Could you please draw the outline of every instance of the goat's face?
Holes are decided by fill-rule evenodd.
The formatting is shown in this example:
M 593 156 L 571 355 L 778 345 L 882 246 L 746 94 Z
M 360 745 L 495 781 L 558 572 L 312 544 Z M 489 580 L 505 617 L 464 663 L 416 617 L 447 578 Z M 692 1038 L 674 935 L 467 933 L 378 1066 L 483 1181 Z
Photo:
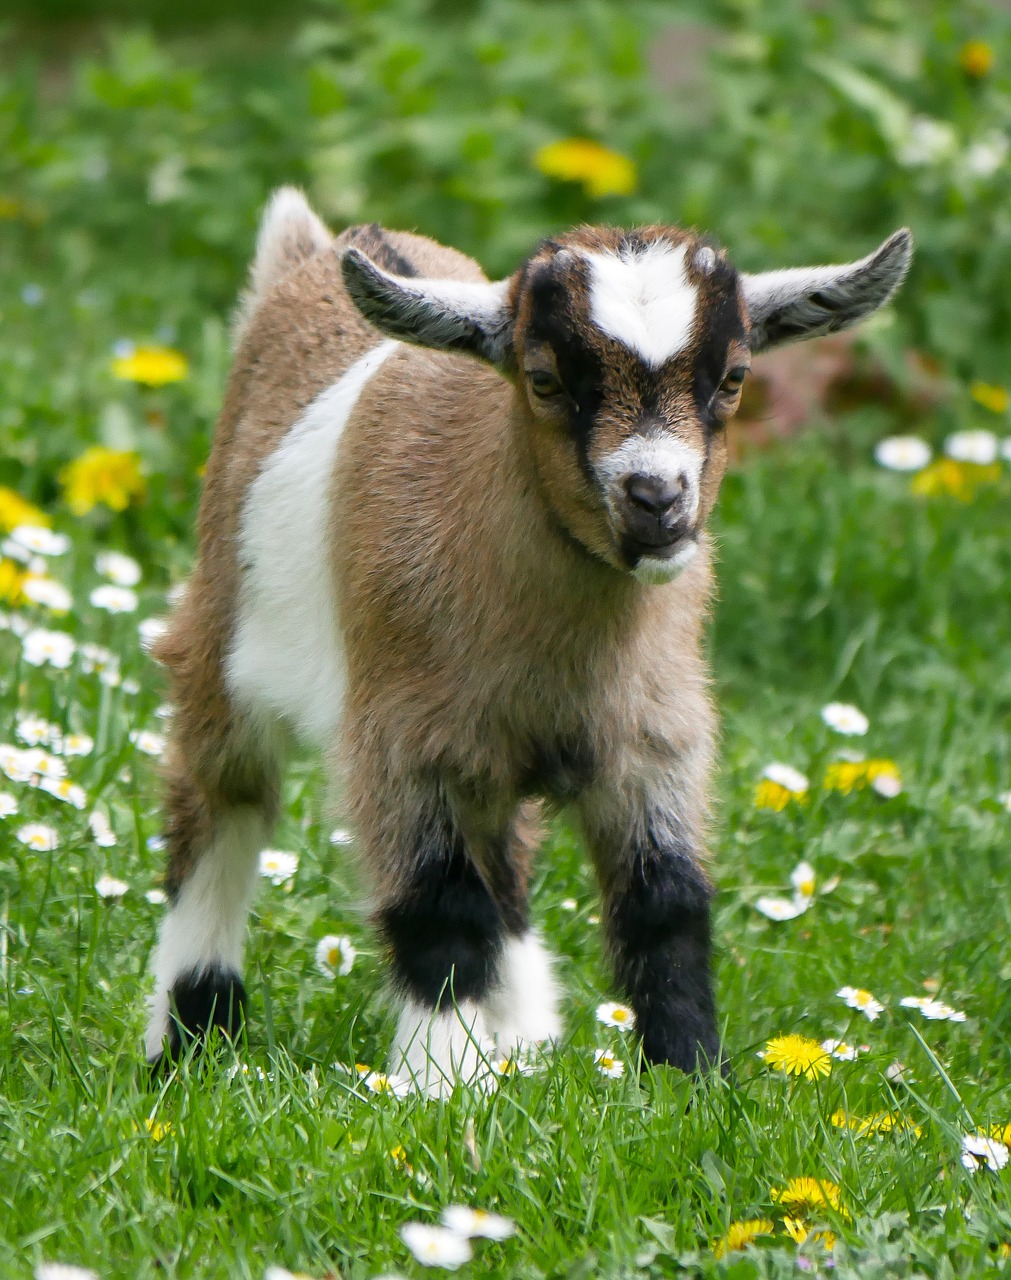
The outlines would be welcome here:
M 886 301 L 900 284 L 912 253 L 909 232 L 897 232 L 871 256 L 849 265 L 740 275 L 722 253 L 694 235 L 673 227 L 649 227 L 630 233 L 586 227 L 545 243 L 511 279 L 487 285 L 393 277 L 355 249 L 346 251 L 342 265 L 348 292 L 366 317 L 390 335 L 437 349 L 469 352 L 496 365 L 515 384 L 519 411 L 514 417 L 538 469 L 543 495 L 566 530 L 594 555 L 646 582 L 670 581 L 692 560 L 726 468 L 725 424 L 736 409 L 753 353 L 787 341 L 846 328 Z

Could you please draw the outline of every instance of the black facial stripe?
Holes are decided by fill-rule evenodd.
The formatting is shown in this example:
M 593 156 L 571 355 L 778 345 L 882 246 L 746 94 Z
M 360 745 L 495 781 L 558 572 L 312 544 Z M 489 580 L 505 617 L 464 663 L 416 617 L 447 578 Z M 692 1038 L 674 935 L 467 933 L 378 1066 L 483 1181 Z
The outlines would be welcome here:
M 709 405 L 724 376 L 728 350 L 733 341 L 745 342 L 746 334 L 738 303 L 738 276 L 736 270 L 719 258 L 700 292 L 696 318 L 696 359 L 693 374 L 693 391 L 696 407 L 703 421 L 714 426 L 714 420 L 709 411 Z

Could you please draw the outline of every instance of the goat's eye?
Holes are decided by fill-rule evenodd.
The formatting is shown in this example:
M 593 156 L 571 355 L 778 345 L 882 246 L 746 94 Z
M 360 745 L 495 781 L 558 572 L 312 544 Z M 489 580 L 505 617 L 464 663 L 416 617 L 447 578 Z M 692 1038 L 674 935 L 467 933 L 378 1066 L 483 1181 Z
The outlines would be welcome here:
M 741 390 L 748 371 L 748 366 L 737 366 L 728 372 L 720 385 L 720 393 L 730 396 L 734 396 Z
M 553 374 L 544 370 L 533 370 L 528 375 L 531 388 L 537 397 L 548 398 L 560 394 L 563 389 L 560 380 Z

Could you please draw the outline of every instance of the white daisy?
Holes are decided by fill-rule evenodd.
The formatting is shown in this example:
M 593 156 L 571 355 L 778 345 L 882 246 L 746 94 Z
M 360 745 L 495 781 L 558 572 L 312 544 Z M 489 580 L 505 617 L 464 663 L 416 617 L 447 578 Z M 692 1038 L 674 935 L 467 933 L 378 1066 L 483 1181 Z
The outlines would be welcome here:
M 843 999 L 847 1006 L 863 1013 L 871 1021 L 876 1020 L 884 1009 L 883 1005 L 867 990 L 849 986 L 845 986 L 836 993 L 839 998 Z
M 138 695 L 141 687 L 138 681 L 132 678 L 124 678 L 121 682 L 121 688 L 123 693 L 132 696 Z
M 789 765 L 778 762 L 771 762 L 762 770 L 762 776 L 780 786 L 795 795 L 802 795 L 806 793 L 809 787 L 809 780 L 803 773 Z
M 451 1205 L 444 1210 L 441 1220 L 444 1227 L 460 1236 L 471 1238 L 483 1238 L 499 1241 L 505 1240 L 515 1234 L 515 1224 L 509 1219 L 500 1215 L 462 1205 Z
M 784 922 L 795 918 L 804 913 L 810 907 L 812 899 L 799 894 L 790 899 L 767 895 L 763 895 L 756 900 L 754 905 L 756 910 L 771 920 L 778 922 Z
M 367 1071 L 363 1077 L 363 1083 L 370 1092 L 381 1095 L 388 1095 L 398 1098 L 408 1097 L 413 1091 L 413 1085 L 411 1081 L 394 1074 L 371 1071 Z
M 822 707 L 821 716 L 826 725 L 840 734 L 849 735 L 862 735 L 867 732 L 869 725 L 868 719 L 859 709 L 852 705 L 834 702 Z
M 991 431 L 979 429 L 957 432 L 945 438 L 944 449 L 947 456 L 957 461 L 985 465 L 993 464 L 998 455 L 998 444 L 997 437 Z
M 106 647 L 91 643 L 81 644 L 79 653 L 81 670 L 86 674 L 100 673 L 108 669 L 118 670 L 119 664 L 118 656 Z
M 998 130 L 993 130 L 984 137 L 972 143 L 965 154 L 966 170 L 975 177 L 990 177 L 1002 167 L 1006 160 L 1011 146 L 1007 135 Z
M 795 890 L 796 897 L 810 899 L 815 895 L 816 879 L 816 874 L 812 865 L 804 859 L 791 872 L 790 878 Z
M 0 792 L 0 818 L 5 818 L 14 815 L 18 810 L 17 802 L 14 796 L 9 793 L 4 792 Z
M 0 769 L 11 781 L 20 782 L 30 782 L 33 775 L 27 761 L 27 752 L 11 744 L 0 744 Z
M 892 436 L 879 441 L 874 450 L 874 456 L 878 464 L 888 469 L 905 472 L 918 471 L 928 464 L 932 455 L 931 447 L 921 438 L 914 436 Z
M 44 1263 L 37 1264 L 34 1271 L 35 1280 L 99 1280 L 98 1274 L 90 1269 L 71 1264 L 59 1263 Z
M 996 1172 L 1008 1165 L 1009 1155 L 1008 1147 L 1000 1141 L 978 1134 L 968 1134 L 963 1137 L 962 1146 L 961 1162 L 966 1169 L 976 1171 L 985 1167 Z
M 923 1017 L 929 1020 L 944 1020 L 961 1023 L 966 1021 L 966 1014 L 933 997 L 925 997 L 911 996 L 900 999 L 900 1006 L 917 1009 Z
M 100 897 L 107 899 L 118 899 L 128 892 L 130 887 L 128 883 L 104 873 L 96 882 L 95 888 Z
M 578 909 L 578 901 L 574 898 L 563 898 L 559 904 L 562 909 L 568 912 L 576 912 Z
M 597 1021 L 606 1026 L 618 1028 L 624 1030 L 630 1030 L 635 1027 L 636 1019 L 634 1011 L 628 1006 L 619 1002 L 604 1002 L 599 1005 L 596 1010 Z
M 276 887 L 292 880 L 297 870 L 299 859 L 296 853 L 277 850 L 262 850 L 259 856 L 259 872 L 262 877 L 270 879 Z
M 99 553 L 95 561 L 96 571 L 116 585 L 127 588 L 136 586 L 141 581 L 141 570 L 137 561 L 128 555 L 114 551 Z
M 609 1078 L 620 1078 L 624 1073 L 626 1064 L 609 1049 L 596 1049 L 594 1053 L 594 1063 L 601 1074 Z
M 846 1042 L 838 1039 L 828 1039 L 821 1042 L 821 1048 L 832 1057 L 841 1061 L 855 1061 L 861 1051 L 858 1047 L 850 1045 Z
M 138 633 L 142 649 L 146 652 L 150 652 L 155 643 L 167 633 L 169 625 L 166 619 L 158 617 L 149 617 L 141 621 L 138 625 Z
M 54 828 L 40 823 L 28 823 L 17 831 L 17 837 L 19 841 L 36 851 L 45 852 L 54 851 L 59 845 L 59 839 L 58 834 Z
M 31 746 L 48 744 L 52 740 L 54 733 L 58 733 L 58 727 L 41 717 L 35 716 L 25 716 L 18 719 L 16 725 L 16 735 L 24 742 Z
M 358 953 L 348 937 L 337 935 L 325 935 L 317 945 L 315 955 L 316 966 L 326 977 L 346 976 L 351 972 Z
M 426 1266 L 454 1270 L 471 1260 L 473 1252 L 468 1240 L 447 1229 L 420 1223 L 409 1223 L 400 1228 L 400 1236 L 417 1261 Z
M 956 129 L 948 122 L 921 115 L 913 117 L 903 131 L 905 135 L 901 140 L 897 140 L 896 157 L 901 165 L 914 168 L 935 166 L 954 156 L 958 148 L 959 141 Z
M 166 745 L 166 739 L 164 735 L 148 730 L 135 730 L 130 732 L 129 738 L 139 751 L 152 756 L 159 757 L 163 755 Z
M 88 734 L 68 734 L 60 740 L 59 753 L 63 756 L 77 757 L 89 755 L 94 747 L 94 741 Z
M 61 556 L 70 548 L 70 538 L 63 534 L 58 534 L 45 527 L 26 525 L 21 525 L 14 528 L 10 534 L 11 540 L 33 554 L 45 556 Z
M 347 846 L 353 844 L 353 834 L 348 830 L 344 828 L 337 828 L 331 834 L 329 838 L 330 843 L 335 846 Z
M 58 613 L 66 613 L 72 608 L 73 598 L 67 588 L 48 576 L 29 574 L 24 579 L 21 589 L 26 599 Z
M 886 1069 L 885 1074 L 887 1080 L 893 1083 L 905 1083 L 907 1069 L 906 1065 L 900 1061 L 896 1060 L 889 1065 Z
M 90 593 L 89 600 L 94 607 L 102 609 L 111 613 L 123 613 L 134 612 L 138 605 L 138 598 L 135 592 L 127 587 L 122 587 L 110 584 L 105 584 L 96 588 Z
M 892 799 L 902 793 L 903 788 L 901 778 L 893 774 L 887 773 L 876 776 L 871 782 L 872 789 L 878 794 L 887 799 Z
M 62 801 L 70 804 L 78 810 L 83 810 L 87 803 L 87 795 L 83 788 L 67 779 L 47 778 L 42 778 L 37 785 L 39 789 Z
M 107 818 L 100 810 L 95 810 L 88 816 L 89 827 L 96 845 L 103 848 L 116 846 L 117 841 Z
M 167 901 L 167 895 L 165 891 L 159 888 L 153 888 L 145 891 L 144 898 L 152 905 L 164 905 Z
M 71 636 L 63 632 L 51 631 L 41 628 L 34 628 L 25 633 L 22 641 L 24 661 L 33 666 L 49 665 L 58 669 L 66 669 L 72 661 L 76 647 L 76 643 Z

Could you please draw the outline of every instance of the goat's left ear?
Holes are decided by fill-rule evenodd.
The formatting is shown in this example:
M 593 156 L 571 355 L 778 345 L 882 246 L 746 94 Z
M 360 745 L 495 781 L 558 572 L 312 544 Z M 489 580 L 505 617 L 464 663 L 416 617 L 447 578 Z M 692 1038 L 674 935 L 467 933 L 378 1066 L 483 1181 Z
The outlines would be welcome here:
M 791 269 L 742 276 L 742 291 L 751 322 L 751 346 L 753 351 L 760 352 L 785 343 L 831 333 L 851 326 L 887 302 L 899 287 L 908 269 L 912 255 L 912 234 L 904 227 L 892 235 L 872 254 L 854 263 L 836 266 Z
M 430 348 L 471 354 L 498 366 L 506 364 L 511 345 L 512 319 L 508 304 L 509 281 L 475 282 L 401 277 L 385 271 L 355 247 L 349 247 L 342 256 L 341 267 L 347 292 L 361 313 L 378 329 L 395 338 Z

